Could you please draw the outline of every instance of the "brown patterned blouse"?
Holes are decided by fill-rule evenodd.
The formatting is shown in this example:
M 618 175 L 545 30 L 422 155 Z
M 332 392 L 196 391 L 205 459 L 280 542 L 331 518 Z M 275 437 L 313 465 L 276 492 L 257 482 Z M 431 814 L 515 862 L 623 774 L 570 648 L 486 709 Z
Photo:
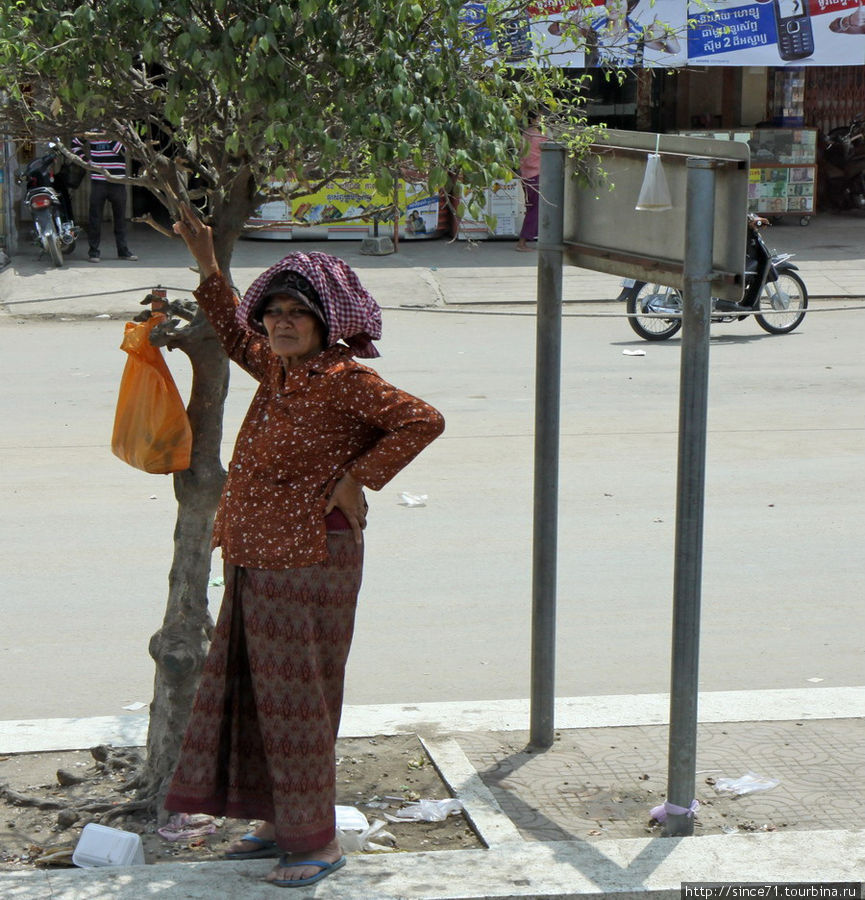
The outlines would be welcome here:
M 348 471 L 362 485 L 378 491 L 444 430 L 442 415 L 425 402 L 390 385 L 373 370 L 357 363 L 344 346 L 336 345 L 289 370 L 271 350 L 267 338 L 244 329 L 235 318 L 237 299 L 222 275 L 216 273 L 201 284 L 194 295 L 211 322 L 228 356 L 255 378 L 260 384 L 239 432 L 214 527 L 213 546 L 221 546 L 225 560 L 234 565 L 274 570 L 314 565 L 328 559 L 324 510 L 328 496 L 339 478 Z

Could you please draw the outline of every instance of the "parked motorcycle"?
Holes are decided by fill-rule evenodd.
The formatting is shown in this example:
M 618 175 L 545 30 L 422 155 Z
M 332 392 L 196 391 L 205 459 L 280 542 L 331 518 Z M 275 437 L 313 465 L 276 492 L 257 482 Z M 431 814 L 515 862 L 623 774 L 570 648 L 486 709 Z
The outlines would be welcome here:
M 848 125 L 829 130 L 822 148 L 822 157 L 820 167 L 821 182 L 820 201 L 837 210 L 865 209 L 865 120 L 859 117 Z
M 33 222 L 33 239 L 51 259 L 56 267 L 63 266 L 63 255 L 71 253 L 74 249 L 80 229 L 74 223 L 65 177 L 59 169 L 55 174 L 55 166 L 59 153 L 54 144 L 49 144 L 49 151 L 32 161 L 17 173 L 16 180 L 26 188 L 25 203 L 31 210 Z
M 753 314 L 759 326 L 771 334 L 784 334 L 792 331 L 803 321 L 808 304 L 807 289 L 795 266 L 788 261 L 794 254 L 772 254 L 759 231 L 768 221 L 749 213 L 744 295 L 740 303 L 712 297 L 712 321 L 720 323 L 746 319 Z M 626 280 L 625 288 L 619 297 L 627 302 L 628 321 L 633 330 L 643 339 L 653 341 L 665 340 L 676 334 L 682 326 L 682 297 L 678 289 L 639 281 Z

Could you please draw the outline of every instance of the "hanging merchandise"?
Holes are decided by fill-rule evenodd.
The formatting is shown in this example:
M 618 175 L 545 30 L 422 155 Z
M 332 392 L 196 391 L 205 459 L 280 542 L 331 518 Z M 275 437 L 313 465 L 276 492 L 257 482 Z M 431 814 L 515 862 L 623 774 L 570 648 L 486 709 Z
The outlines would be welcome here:
M 121 347 L 128 355 L 121 381 L 112 437 L 112 452 L 125 462 L 134 467 L 153 474 L 165 474 L 185 470 L 191 465 L 192 432 L 184 404 L 160 349 L 150 344 L 150 335 L 154 327 L 166 317 L 156 313 L 142 323 L 127 323 Z

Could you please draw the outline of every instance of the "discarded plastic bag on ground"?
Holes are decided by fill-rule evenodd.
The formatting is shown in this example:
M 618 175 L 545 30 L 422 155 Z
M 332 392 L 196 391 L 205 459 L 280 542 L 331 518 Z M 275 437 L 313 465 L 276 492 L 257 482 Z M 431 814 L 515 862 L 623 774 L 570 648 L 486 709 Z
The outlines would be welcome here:
M 155 315 L 140 323 L 126 323 L 121 349 L 128 354 L 120 385 L 111 444 L 113 453 L 131 466 L 153 474 L 166 474 L 188 469 L 191 461 L 192 433 L 184 404 L 160 349 L 150 344 L 150 335 L 154 327 L 165 318 L 161 315 Z
M 204 836 L 216 832 L 217 827 L 213 816 L 205 814 L 193 814 L 179 813 L 171 816 L 165 826 L 158 829 L 157 833 L 164 839 L 171 842 L 191 839 Z
M 409 804 L 397 810 L 393 816 L 387 815 L 388 819 L 392 821 L 412 820 L 433 822 L 444 821 L 450 814 L 458 814 L 464 810 L 463 802 L 455 797 L 443 800 L 434 800 L 424 799 Z
M 729 778 L 718 778 L 715 782 L 715 790 L 720 793 L 732 793 L 739 795 L 771 789 L 780 784 L 780 780 L 769 778 L 749 771 L 737 779 Z
M 667 801 L 651 809 L 650 814 L 650 818 L 655 821 L 662 824 L 665 822 L 669 814 L 693 817 L 698 813 L 700 806 L 699 800 L 694 799 L 691 803 L 689 807 L 681 807 Z
M 422 507 L 426 506 L 426 500 L 428 499 L 428 495 L 424 494 L 417 495 L 406 492 L 400 492 L 398 504 L 407 507 Z
M 386 824 L 383 820 L 374 820 L 371 826 L 360 832 L 350 831 L 346 832 L 337 826 L 337 836 L 343 852 L 373 852 L 392 851 L 397 839 L 390 833 L 383 830 Z

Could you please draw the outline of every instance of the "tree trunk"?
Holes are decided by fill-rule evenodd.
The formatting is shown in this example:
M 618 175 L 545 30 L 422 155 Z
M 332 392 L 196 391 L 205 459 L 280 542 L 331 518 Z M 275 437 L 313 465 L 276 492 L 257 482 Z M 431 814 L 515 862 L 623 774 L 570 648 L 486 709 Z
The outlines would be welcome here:
M 145 768 L 140 783 L 144 793 L 155 800 L 160 823 L 166 818 L 162 805 L 176 763 L 213 627 L 208 610 L 207 590 L 210 576 L 212 524 L 226 475 L 220 460 L 223 412 L 229 378 L 228 361 L 209 323 L 199 309 L 192 324 L 183 330 L 172 344 L 187 353 L 192 364 L 193 380 L 188 410 L 193 436 L 191 468 L 173 475 L 178 511 L 174 535 L 174 556 L 169 578 L 169 594 L 162 627 L 151 638 L 149 651 L 156 664 L 154 695 L 151 703 Z
M 174 537 L 174 556 L 169 578 L 169 595 L 163 624 L 150 640 L 149 652 L 156 664 L 154 696 L 151 702 L 146 761 L 137 783 L 140 795 L 151 801 L 160 824 L 168 818 L 163 803 L 175 768 L 212 633 L 213 623 L 208 611 L 207 589 L 210 575 L 212 525 L 226 475 L 220 460 L 223 414 L 229 379 L 229 363 L 209 322 L 199 308 L 189 326 L 172 332 L 160 342 L 183 351 L 191 358 L 193 376 L 191 395 L 187 410 L 194 439 L 190 469 L 174 474 L 174 487 L 178 508 Z M 232 249 L 255 205 L 254 184 L 246 171 L 242 171 L 213 211 L 215 252 L 221 269 L 229 283 Z

